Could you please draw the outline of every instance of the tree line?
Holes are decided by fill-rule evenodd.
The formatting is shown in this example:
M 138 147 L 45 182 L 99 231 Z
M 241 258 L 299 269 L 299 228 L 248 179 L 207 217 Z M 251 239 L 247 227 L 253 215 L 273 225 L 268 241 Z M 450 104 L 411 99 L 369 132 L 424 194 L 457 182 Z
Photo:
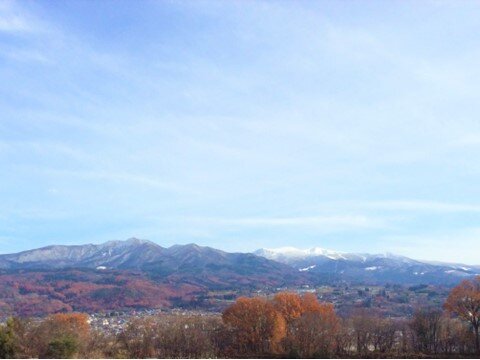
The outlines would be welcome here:
M 332 304 L 320 303 L 314 293 L 299 294 L 287 292 L 278 293 L 273 298 L 255 297 L 240 297 L 219 316 L 210 315 L 199 316 L 163 315 L 131 319 L 118 333 L 109 333 L 92 329 L 88 315 L 80 313 L 55 314 L 39 321 L 11 317 L 0 329 L 0 358 L 226 358 L 230 357 L 321 358 L 451 357 L 478 357 L 480 353 L 479 337 L 480 315 L 480 276 L 473 280 L 466 280 L 451 291 L 443 309 L 419 309 L 412 318 L 401 320 L 381 317 L 369 309 L 360 309 L 346 318 L 338 317 Z

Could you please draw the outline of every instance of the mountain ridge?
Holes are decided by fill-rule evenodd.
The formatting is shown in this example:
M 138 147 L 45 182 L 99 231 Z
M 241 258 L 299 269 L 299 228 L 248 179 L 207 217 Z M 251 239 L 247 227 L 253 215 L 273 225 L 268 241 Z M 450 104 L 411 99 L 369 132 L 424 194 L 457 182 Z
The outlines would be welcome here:
M 259 249 L 251 253 L 232 253 L 206 246 L 200 246 L 194 243 L 164 247 L 154 242 L 133 237 L 126 240 L 113 240 L 98 244 L 72 245 L 53 245 L 12 254 L 0 254 L 0 270 L 45 270 L 78 268 L 144 271 L 156 279 L 168 277 L 178 282 L 194 283 L 201 282 L 203 286 L 209 286 L 209 279 L 217 286 L 220 282 L 226 287 L 235 285 L 232 279 L 239 279 L 252 285 L 271 284 L 271 285 L 316 284 L 324 282 L 349 281 L 371 283 L 429 283 L 436 284 L 444 282 L 452 284 L 464 278 L 480 274 L 480 266 L 421 261 L 390 253 L 378 254 L 340 252 L 319 247 L 300 249 L 293 247 L 285 247 L 274 249 Z
M 302 272 L 306 272 L 318 276 L 322 275 L 333 281 L 361 281 L 369 283 L 424 283 L 439 284 L 444 283 L 453 284 L 464 278 L 480 275 L 480 266 L 460 264 L 453 264 L 438 262 L 430 262 L 412 259 L 404 256 L 389 253 L 381 254 L 355 253 L 338 252 L 318 247 L 307 249 L 299 249 L 292 247 L 284 247 L 273 249 L 258 249 L 254 253 L 261 256 L 290 265 Z
M 393 284 L 414 285 L 426 284 L 447 286 L 456 284 L 463 279 L 480 273 L 480 268 L 457 265 L 434 265 L 390 254 L 380 255 L 338 253 L 320 248 L 305 252 L 287 249 L 294 257 L 284 256 L 275 260 L 267 258 L 280 252 L 265 251 L 254 253 L 231 253 L 213 248 L 192 244 L 163 247 L 151 241 L 132 238 L 125 241 L 117 240 L 99 244 L 75 245 L 54 245 L 12 254 L 0 255 L 0 311 L 32 316 L 65 311 L 103 311 L 109 309 L 138 309 L 186 306 L 218 309 L 227 300 L 243 294 L 272 293 L 282 289 L 304 290 L 327 284 L 342 283 L 369 285 Z
M 480 264 L 469 264 L 454 262 L 450 262 L 431 260 L 416 259 L 390 252 L 378 253 L 367 253 L 363 252 L 359 253 L 338 251 L 324 248 L 317 246 L 303 249 L 290 246 L 284 246 L 286 247 L 272 248 L 260 248 L 252 252 L 252 253 L 267 257 L 270 254 L 287 258 L 303 258 L 324 255 L 331 258 L 360 257 L 359 258 L 365 257 L 390 258 L 407 259 L 407 260 L 436 265 L 467 266 L 469 267 L 480 268 Z M 272 258 L 275 256 L 269 256 Z
M 230 253 L 209 247 L 200 246 L 196 244 L 174 245 L 167 247 L 163 247 L 151 241 L 134 238 L 126 240 L 114 240 L 99 244 L 73 245 L 53 245 L 12 254 L 6 254 L 0 255 L 0 269 L 7 270 L 52 270 L 81 268 L 103 270 L 119 270 L 142 271 L 158 281 L 174 280 L 178 282 L 193 283 L 201 282 L 203 286 L 224 287 L 233 286 L 236 280 L 242 280 L 238 285 L 247 284 L 253 286 L 299 284 L 304 282 L 304 276 L 287 265 L 248 253 Z

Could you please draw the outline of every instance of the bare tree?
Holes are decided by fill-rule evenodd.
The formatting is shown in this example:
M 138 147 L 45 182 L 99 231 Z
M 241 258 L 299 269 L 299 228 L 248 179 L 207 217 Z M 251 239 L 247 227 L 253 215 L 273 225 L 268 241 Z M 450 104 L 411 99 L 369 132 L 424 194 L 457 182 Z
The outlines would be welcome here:
M 414 345 L 415 350 L 427 354 L 436 354 L 438 349 L 441 324 L 442 312 L 434 309 L 423 309 L 416 312 L 410 324 L 410 328 L 412 329 Z
M 457 315 L 464 320 L 470 323 L 473 329 L 475 336 L 475 346 L 476 352 L 480 354 L 480 338 L 479 334 L 480 320 L 480 276 L 479 276 L 472 280 L 465 280 L 459 285 L 452 290 L 445 304 L 445 308 L 451 313 Z

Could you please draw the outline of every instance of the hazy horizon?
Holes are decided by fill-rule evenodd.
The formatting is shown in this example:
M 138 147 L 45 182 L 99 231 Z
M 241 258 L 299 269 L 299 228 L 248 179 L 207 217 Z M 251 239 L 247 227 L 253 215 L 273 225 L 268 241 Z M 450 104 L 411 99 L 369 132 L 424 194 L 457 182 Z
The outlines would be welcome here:
M 480 237 L 480 121 L 476 118 L 480 105 L 480 56 L 475 35 L 480 31 L 480 3 L 451 1 L 288 2 L 280 1 L 185 1 L 181 2 L 77 1 L 61 2 L 4 0 L 0 2 L 0 196 L 0 253 L 11 253 L 54 244 L 82 244 L 134 237 L 151 240 L 163 246 L 192 243 L 233 252 L 289 246 L 301 248 L 319 247 L 350 253 L 393 253 L 416 259 L 480 265 L 479 241 Z

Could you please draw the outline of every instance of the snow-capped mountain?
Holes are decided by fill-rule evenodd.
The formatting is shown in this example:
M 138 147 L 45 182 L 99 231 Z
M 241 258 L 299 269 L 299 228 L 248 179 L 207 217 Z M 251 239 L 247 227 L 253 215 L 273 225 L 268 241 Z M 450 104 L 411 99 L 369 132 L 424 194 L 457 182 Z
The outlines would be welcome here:
M 383 254 L 370 254 L 344 253 L 317 247 L 309 249 L 299 249 L 292 247 L 284 247 L 275 249 L 258 249 L 254 254 L 287 264 L 295 268 L 300 272 L 312 275 L 320 282 L 350 281 L 362 283 L 410 283 L 414 284 L 423 283 L 435 283 L 452 284 L 457 283 L 460 279 L 480 274 L 480 266 L 470 266 L 459 264 L 434 263 L 419 261 L 389 253 Z
M 254 254 L 265 257 L 272 260 L 283 262 L 289 264 L 294 264 L 303 261 L 308 261 L 312 259 L 321 260 L 340 260 L 360 262 L 364 263 L 371 260 L 380 258 L 389 259 L 406 263 L 414 262 L 416 261 L 402 256 L 389 253 L 382 254 L 350 253 L 340 252 L 319 247 L 315 247 L 307 249 L 300 249 L 293 247 L 280 247 L 282 248 L 268 249 L 263 248 L 255 251 Z
M 335 260 L 341 259 L 345 259 L 344 254 L 330 250 L 318 247 L 307 249 L 300 249 L 292 247 L 281 247 L 283 248 L 271 249 L 260 249 L 254 252 L 257 255 L 262 256 L 273 260 L 286 262 L 303 259 L 315 257 L 322 256 Z
M 460 264 L 449 264 L 420 261 L 392 254 L 363 254 L 339 252 L 318 247 L 303 249 L 288 247 L 276 249 L 259 249 L 254 254 L 246 253 L 228 253 L 217 249 L 190 244 L 186 245 L 175 245 L 167 248 L 150 241 L 133 238 L 125 241 L 111 241 L 101 244 L 93 244 L 69 246 L 57 245 L 11 254 L 0 255 L 0 271 L 80 269 L 94 269 L 99 271 L 122 270 L 133 270 L 148 273 L 151 277 L 181 283 L 189 283 L 202 284 L 208 287 L 239 287 L 239 281 L 250 286 L 260 286 L 264 284 L 288 285 L 301 284 L 319 284 L 331 282 L 345 281 L 358 283 L 441 284 L 456 284 L 462 279 L 480 274 L 480 267 Z
M 109 241 L 102 244 L 97 244 L 75 245 L 70 246 L 64 245 L 54 245 L 13 254 L 0 255 L 0 268 L 14 268 L 23 269 L 32 268 L 37 269 L 75 267 L 93 268 L 98 266 L 108 268 L 138 268 L 158 258 L 164 253 L 165 249 L 150 241 L 133 238 L 123 241 Z
M 47 271 L 69 269 L 87 269 L 101 271 L 122 270 L 145 272 L 152 278 L 162 282 L 167 281 L 180 285 L 185 283 L 192 284 L 200 284 L 208 288 L 234 287 L 275 285 L 279 286 L 304 283 L 306 280 L 304 275 L 290 266 L 248 253 L 229 253 L 209 247 L 199 246 L 195 244 L 175 245 L 167 248 L 150 241 L 132 238 L 124 241 L 111 241 L 101 244 L 71 245 L 54 245 L 13 254 L 0 255 L 0 271 Z

